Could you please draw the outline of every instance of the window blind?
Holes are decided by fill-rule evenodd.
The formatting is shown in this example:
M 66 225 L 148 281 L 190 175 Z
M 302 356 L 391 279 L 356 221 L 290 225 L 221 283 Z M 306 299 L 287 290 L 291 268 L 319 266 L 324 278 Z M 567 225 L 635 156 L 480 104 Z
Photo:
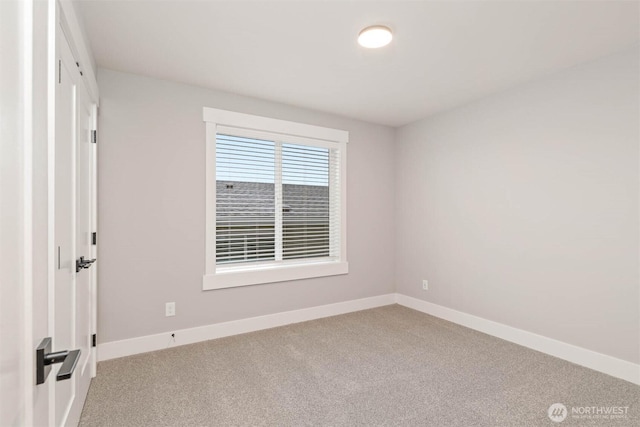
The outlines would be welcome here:
M 216 140 L 216 264 L 275 260 L 275 142 L 221 135 L 217 135 Z
M 216 134 L 216 264 L 268 262 L 277 263 L 310 259 L 338 259 L 340 255 L 340 179 L 339 150 L 304 144 L 294 144 L 228 135 Z

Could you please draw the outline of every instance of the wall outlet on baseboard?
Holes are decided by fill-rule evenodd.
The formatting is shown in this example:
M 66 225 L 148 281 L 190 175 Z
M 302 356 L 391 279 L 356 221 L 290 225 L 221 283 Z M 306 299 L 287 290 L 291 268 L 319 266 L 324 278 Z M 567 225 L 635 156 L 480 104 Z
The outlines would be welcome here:
M 429 289 L 428 285 L 428 281 L 426 280 L 422 280 L 422 288 L 423 290 L 427 290 Z
M 167 302 L 165 306 L 165 315 L 166 317 L 175 316 L 175 302 Z

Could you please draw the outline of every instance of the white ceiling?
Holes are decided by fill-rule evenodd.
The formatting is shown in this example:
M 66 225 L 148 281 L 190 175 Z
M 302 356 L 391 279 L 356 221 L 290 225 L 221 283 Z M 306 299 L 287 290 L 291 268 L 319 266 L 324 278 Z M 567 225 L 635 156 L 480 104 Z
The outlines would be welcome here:
M 558 70 L 638 45 L 640 4 L 636 1 L 538 1 L 526 2 L 444 1 L 434 2 L 299 1 L 295 2 L 259 1 L 127 1 L 83 1 L 80 8 L 97 64 L 101 67 L 202 86 L 318 110 L 392 126 L 399 126 Z M 357 34 L 364 26 L 383 23 L 395 30 L 392 45 L 378 50 L 365 50 L 356 44 Z

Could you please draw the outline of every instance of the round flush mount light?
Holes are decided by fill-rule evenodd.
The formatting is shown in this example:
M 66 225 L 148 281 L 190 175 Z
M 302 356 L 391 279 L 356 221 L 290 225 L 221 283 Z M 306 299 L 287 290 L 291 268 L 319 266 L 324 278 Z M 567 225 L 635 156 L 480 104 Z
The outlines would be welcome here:
M 362 46 L 366 48 L 379 48 L 385 46 L 391 42 L 392 38 L 392 33 L 389 28 L 384 26 L 377 25 L 375 26 L 371 26 L 364 29 L 359 33 L 358 39 L 358 43 Z

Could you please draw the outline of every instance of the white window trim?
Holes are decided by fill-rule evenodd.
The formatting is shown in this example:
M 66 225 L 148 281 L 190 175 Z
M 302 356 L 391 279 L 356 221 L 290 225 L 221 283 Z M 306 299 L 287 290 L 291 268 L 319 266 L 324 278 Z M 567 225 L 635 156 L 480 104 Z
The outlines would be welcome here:
M 203 107 L 203 120 L 206 124 L 206 226 L 205 273 L 203 277 L 203 290 L 210 290 L 327 276 L 348 274 L 347 249 L 347 222 L 346 149 L 349 133 L 345 131 L 229 111 Z M 316 260 L 236 266 L 216 266 L 216 135 L 221 129 L 228 133 L 230 129 L 235 133 L 257 138 L 273 138 L 273 134 L 277 134 L 280 141 L 306 145 L 321 146 L 329 148 L 339 148 L 340 158 L 340 204 L 341 208 L 340 221 L 340 258 L 335 261 Z

